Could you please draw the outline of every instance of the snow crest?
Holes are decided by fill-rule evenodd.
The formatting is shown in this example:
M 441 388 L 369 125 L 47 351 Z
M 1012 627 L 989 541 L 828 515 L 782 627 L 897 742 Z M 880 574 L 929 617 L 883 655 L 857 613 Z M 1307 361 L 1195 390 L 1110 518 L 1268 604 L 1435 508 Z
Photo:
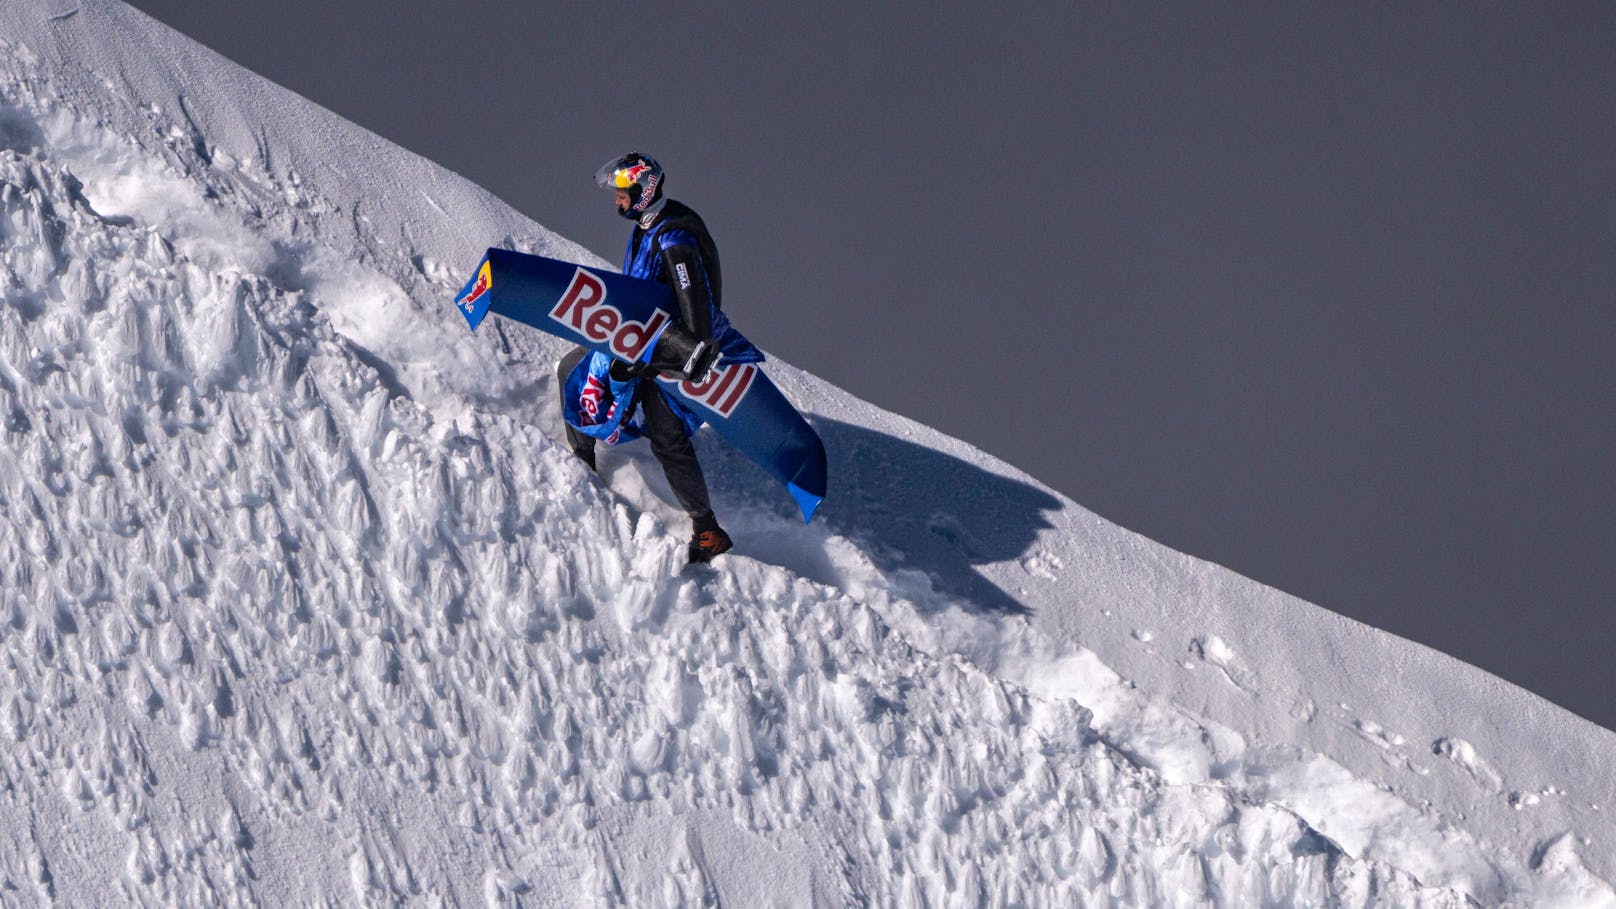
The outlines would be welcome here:
M 549 342 L 500 333 L 496 354 L 470 347 L 447 299 L 459 282 L 443 251 L 389 230 L 272 153 L 206 134 L 185 102 L 116 93 L 112 71 L 72 76 L 30 45 L 8 42 L 0 80 L 0 561 L 5 601 L 0 607 L 0 883 L 9 901 L 93 904 L 556 905 L 1616 905 L 1610 888 L 1581 864 L 1587 844 L 1566 833 L 1520 856 L 1421 811 L 1320 754 L 1271 746 L 1138 691 L 1093 654 L 1050 647 L 1014 616 L 970 601 L 970 579 L 906 566 L 901 548 L 991 548 L 956 521 L 921 508 L 911 536 L 878 547 L 845 524 L 801 530 L 766 481 L 703 441 L 725 481 L 724 507 L 748 543 L 710 568 L 684 567 L 680 526 L 645 456 L 607 454 L 602 484 L 553 441 Z M 1187 653 L 1241 692 L 1261 687 L 1261 657 L 1207 633 Z M 94 4 L 43 29 L 133 28 L 180 48 L 182 40 L 121 6 Z M 1456 738 L 1435 751 L 1495 789 L 1503 784 L 1469 744 Z M 896 455 L 895 443 L 866 435 L 838 450 L 871 465 Z M 583 257 L 558 238 L 517 224 L 509 244 Z M 1059 555 L 1040 551 L 1010 563 L 1040 578 L 1065 570 Z

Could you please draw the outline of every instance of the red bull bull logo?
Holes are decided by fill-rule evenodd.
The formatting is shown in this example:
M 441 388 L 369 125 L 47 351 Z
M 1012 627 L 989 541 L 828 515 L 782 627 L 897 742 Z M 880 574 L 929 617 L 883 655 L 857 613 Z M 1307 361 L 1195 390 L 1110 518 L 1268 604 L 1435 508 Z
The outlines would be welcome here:
M 475 304 L 491 287 L 491 274 L 490 263 L 485 259 L 479 270 L 475 283 L 467 294 L 455 302 L 468 313 L 475 311 Z
M 672 320 L 668 314 L 658 310 L 644 323 L 629 320 L 620 310 L 606 302 L 606 288 L 600 278 L 580 267 L 556 306 L 550 311 L 549 316 L 567 328 L 593 342 L 606 344 L 612 354 L 631 362 L 638 362 L 643 354 Z

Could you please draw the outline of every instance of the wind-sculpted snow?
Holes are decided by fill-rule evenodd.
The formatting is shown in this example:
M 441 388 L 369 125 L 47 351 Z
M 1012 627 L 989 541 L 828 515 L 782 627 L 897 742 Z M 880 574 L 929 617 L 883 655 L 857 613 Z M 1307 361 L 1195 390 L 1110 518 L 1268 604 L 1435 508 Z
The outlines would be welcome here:
M 97 215 L 72 176 L 46 162 L 3 152 L 0 173 L 9 276 L 2 331 L 7 418 L 3 550 L 13 597 L 6 633 L 5 786 L 15 836 L 4 856 L 11 888 L 76 904 L 116 902 L 255 903 L 309 897 L 336 903 L 531 895 L 533 900 L 688 905 L 717 893 L 702 840 L 676 830 L 650 855 L 624 854 L 602 830 L 638 828 L 677 813 L 708 812 L 772 849 L 786 843 L 787 886 L 830 902 L 1045 904 L 1112 897 L 1131 905 L 1226 892 L 1327 897 L 1363 888 L 1419 890 L 1393 872 L 1351 866 L 1293 816 L 1205 789 L 1167 787 L 1094 739 L 1087 710 L 1068 700 L 1041 701 L 956 659 L 933 659 L 906 646 L 871 609 L 834 590 L 753 560 L 734 560 L 726 572 L 681 572 L 678 538 L 651 513 L 633 518 L 534 428 L 476 413 L 449 427 L 389 390 L 303 294 L 221 261 L 205 269 L 149 224 Z
M 598 479 L 552 441 L 548 344 L 512 333 L 469 342 L 446 300 L 459 281 L 435 226 L 361 215 L 342 187 L 296 177 L 266 138 L 255 155 L 206 132 L 207 105 L 90 88 L 150 74 L 53 70 L 40 28 L 92 47 L 108 18 L 190 55 L 201 52 L 125 8 L 90 4 L 70 19 L 28 2 L 0 70 L 0 508 L 0 903 L 84 905 L 891 905 L 1339 906 L 1616 905 L 1583 858 L 1604 846 L 1569 830 L 1521 849 L 1498 827 L 1471 828 L 1275 731 L 1269 713 L 1242 730 L 1139 690 L 1091 650 L 1050 642 L 1025 614 L 1055 601 L 1002 580 L 1069 586 L 1080 557 L 1057 536 L 1088 517 L 977 455 L 819 398 L 815 418 L 843 467 L 823 524 L 803 530 L 765 478 L 703 436 L 718 501 L 742 547 L 706 569 L 683 566 L 683 527 L 644 454 L 604 453 Z M 1411 776 L 1448 772 L 1484 799 L 1566 798 L 1564 790 L 1525 794 L 1465 737 L 1417 743 L 1359 716 L 1351 738 Z M 1205 684 L 1261 699 L 1272 662 L 1222 629 L 1192 629 L 1190 647 L 1162 659 L 1201 668 Z M 957 504 L 884 499 L 891 468 L 965 488 Z M 531 249 L 565 250 L 565 243 L 494 209 L 477 216 Z M 809 377 L 778 366 L 787 393 L 824 395 Z M 1128 641 L 1152 653 L 1172 632 L 1133 627 Z M 984 533 L 971 526 L 996 508 L 1027 512 Z M 1289 720 L 1304 727 L 1332 708 L 1307 702 Z M 1129 541 L 1092 557 L 1155 557 Z M 1098 636 L 1109 609 L 1084 614 Z

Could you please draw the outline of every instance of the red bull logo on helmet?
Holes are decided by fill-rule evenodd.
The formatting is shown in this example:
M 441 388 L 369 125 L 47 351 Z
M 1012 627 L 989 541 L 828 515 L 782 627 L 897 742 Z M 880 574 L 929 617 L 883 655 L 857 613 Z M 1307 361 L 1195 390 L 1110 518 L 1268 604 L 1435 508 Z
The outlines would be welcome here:
M 626 188 L 637 181 L 640 176 L 651 169 L 649 165 L 643 164 L 638 164 L 623 169 L 617 172 L 617 187 Z
M 636 211 L 644 211 L 652 204 L 656 194 L 656 189 L 660 181 L 660 176 L 653 173 L 647 183 L 642 190 L 639 200 L 634 207 Z
M 645 322 L 630 321 L 620 310 L 606 302 L 606 288 L 601 279 L 580 266 L 565 292 L 549 313 L 549 317 L 592 342 L 605 344 L 611 353 L 630 362 L 637 362 L 672 320 L 668 314 L 658 310 Z

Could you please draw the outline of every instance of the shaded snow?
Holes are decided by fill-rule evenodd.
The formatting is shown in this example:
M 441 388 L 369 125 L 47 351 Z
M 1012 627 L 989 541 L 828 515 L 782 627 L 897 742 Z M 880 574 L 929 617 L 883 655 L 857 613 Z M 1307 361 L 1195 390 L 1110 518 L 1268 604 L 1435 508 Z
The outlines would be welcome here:
M 1327 613 L 1119 530 L 986 455 L 774 362 L 770 374 L 812 417 L 832 455 L 833 487 L 821 520 L 804 530 L 770 480 L 708 435 L 699 438 L 719 508 L 740 548 L 706 570 L 682 566 L 683 527 L 646 452 L 604 452 L 599 483 L 554 441 L 553 342 L 516 326 L 467 335 L 448 301 L 483 246 L 497 244 L 599 263 L 465 182 L 235 67 L 122 5 L 27 1 L 0 7 L 0 422 L 0 679 L 0 883 L 6 902 L 639 905 L 1612 905 L 1611 735 L 1471 667 Z

